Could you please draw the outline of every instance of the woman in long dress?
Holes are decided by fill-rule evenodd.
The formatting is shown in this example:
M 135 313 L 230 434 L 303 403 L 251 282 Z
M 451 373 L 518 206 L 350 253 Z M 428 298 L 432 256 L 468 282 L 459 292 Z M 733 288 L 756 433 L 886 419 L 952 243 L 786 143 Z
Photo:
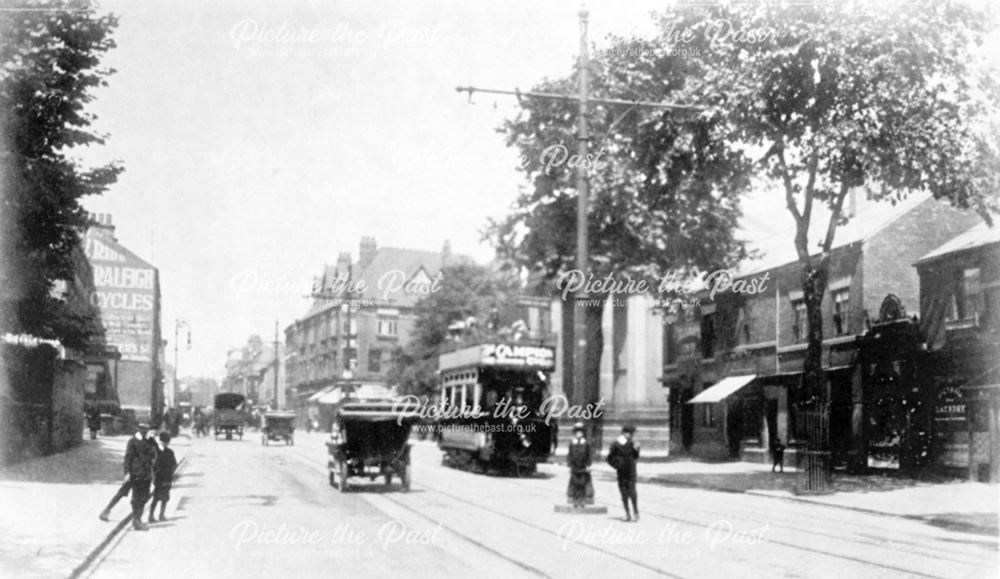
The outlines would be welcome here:
M 591 446 L 584 436 L 585 429 L 583 423 L 576 423 L 574 427 L 574 436 L 569 446 L 567 460 L 570 470 L 570 478 L 567 492 L 569 501 L 574 507 L 582 508 L 593 495 L 593 489 L 590 470 L 592 459 Z

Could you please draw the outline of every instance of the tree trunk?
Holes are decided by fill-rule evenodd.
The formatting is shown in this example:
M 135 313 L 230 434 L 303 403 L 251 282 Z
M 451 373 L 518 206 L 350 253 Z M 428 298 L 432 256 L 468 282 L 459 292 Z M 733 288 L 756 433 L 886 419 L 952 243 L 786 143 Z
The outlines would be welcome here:
M 823 332 L 822 303 L 828 280 L 829 259 L 826 254 L 816 263 L 808 262 L 803 265 L 801 278 L 807 317 L 807 346 L 803 369 L 803 377 L 798 416 L 801 421 L 801 431 L 807 438 L 804 453 L 805 466 L 800 479 L 799 492 L 824 493 L 832 491 L 828 408 L 822 356 L 823 352 Z
M 828 281 L 828 257 L 822 257 L 817 264 L 809 263 L 803 266 L 801 280 L 807 316 L 807 346 L 803 369 L 803 404 L 813 406 L 826 402 L 826 397 L 822 359 L 823 326 L 822 303 Z

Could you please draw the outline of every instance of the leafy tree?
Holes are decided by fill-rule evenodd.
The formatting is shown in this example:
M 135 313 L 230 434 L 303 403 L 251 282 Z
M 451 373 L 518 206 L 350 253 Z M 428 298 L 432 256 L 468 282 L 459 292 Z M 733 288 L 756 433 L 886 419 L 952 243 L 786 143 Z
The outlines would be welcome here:
M 82 347 L 99 329 L 96 310 L 84 301 L 68 302 L 51 295 L 56 280 L 73 280 L 81 261 L 81 231 L 86 227 L 86 213 L 79 202 L 84 196 L 100 194 L 116 181 L 121 168 L 115 164 L 86 169 L 68 155 L 74 147 L 104 144 L 104 137 L 89 130 L 94 116 L 86 111 L 93 88 L 105 85 L 105 78 L 114 71 L 100 68 L 100 56 L 115 46 L 110 34 L 118 23 L 113 15 L 98 16 L 90 3 L 84 0 L 15 2 L 0 14 L 0 137 L 3 143 L 2 162 L 3 217 L 0 221 L 0 242 L 3 246 L 2 266 L 5 273 L 0 280 L 0 320 L 5 330 L 61 340 L 68 347 Z
M 750 166 L 739 152 L 730 150 L 721 137 L 721 116 L 594 104 L 587 119 L 595 137 L 591 142 L 591 159 L 576 159 L 577 103 L 525 98 L 521 114 L 501 127 L 509 145 L 521 151 L 522 169 L 530 185 L 521 192 L 507 218 L 489 224 L 488 234 L 501 255 L 542 278 L 550 292 L 560 283 L 560 277 L 575 269 L 576 206 L 577 194 L 574 166 L 586 161 L 591 192 L 588 219 L 589 270 L 594 279 L 639 280 L 653 281 L 670 271 L 713 268 L 730 265 L 744 256 L 743 247 L 734 236 L 740 211 L 739 194 L 748 184 Z M 618 39 L 618 50 L 610 50 L 590 61 L 591 96 L 603 98 L 667 102 L 680 100 L 691 72 L 685 60 L 662 51 L 630 50 L 638 44 Z M 601 321 L 607 293 L 591 293 L 585 305 L 565 309 L 564 330 L 572 326 L 571 316 L 585 315 L 587 351 L 582 393 L 570 393 L 575 403 L 596 401 L 599 394 L 600 353 L 603 348 Z M 575 79 L 545 80 L 532 90 L 575 95 Z M 565 367 L 564 376 L 573 381 L 571 368 Z
M 863 189 L 870 198 L 895 202 L 916 191 L 926 191 L 961 208 L 975 208 L 987 218 L 997 207 L 1000 178 L 997 141 L 989 117 L 1000 101 L 995 83 L 979 67 L 976 50 L 992 19 L 962 4 L 927 1 L 891 7 L 861 3 L 810 3 L 785 8 L 769 3 L 741 3 L 667 14 L 661 18 L 662 36 L 647 46 L 687 53 L 691 75 L 683 91 L 687 99 L 709 106 L 706 114 L 717 120 L 718 136 L 752 162 L 763 186 L 779 189 L 796 227 L 795 239 L 808 322 L 808 343 L 804 371 L 804 399 L 823 402 L 821 302 L 827 286 L 830 254 L 838 227 L 846 221 L 843 204 L 851 189 Z M 825 206 L 830 216 L 818 231 L 811 231 L 819 206 Z
M 462 333 L 463 338 L 470 341 L 497 334 L 502 327 L 515 321 L 517 313 L 516 299 L 521 281 L 512 274 L 469 263 L 461 263 L 443 268 L 440 289 L 419 301 L 415 307 L 416 322 L 410 343 L 396 349 L 387 379 L 392 383 L 400 384 L 404 392 L 420 395 L 430 395 L 437 391 L 436 375 L 438 356 L 454 342 L 448 328 L 456 322 L 468 323 L 473 318 Z

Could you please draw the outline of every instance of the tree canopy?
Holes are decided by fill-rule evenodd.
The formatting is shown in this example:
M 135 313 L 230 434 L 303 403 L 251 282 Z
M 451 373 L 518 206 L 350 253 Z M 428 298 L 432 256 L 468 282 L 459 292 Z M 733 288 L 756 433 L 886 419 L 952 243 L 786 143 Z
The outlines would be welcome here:
M 0 137 L 3 143 L 3 216 L 0 226 L 4 275 L 0 279 L 0 316 L 5 329 L 60 340 L 69 347 L 83 346 L 98 329 L 95 310 L 85 304 L 68 303 L 51 294 L 56 280 L 74 281 L 80 261 L 81 233 L 86 227 L 86 214 L 80 202 L 85 196 L 102 194 L 122 170 L 116 163 L 87 169 L 69 155 L 75 147 L 104 144 L 104 137 L 90 129 L 95 116 L 86 110 L 94 88 L 104 85 L 112 70 L 100 67 L 101 56 L 115 46 L 110 34 L 118 23 L 112 15 L 98 15 L 89 2 L 83 0 L 19 2 L 0 13 Z
M 706 114 L 717 119 L 719 136 L 753 168 L 756 185 L 778 190 L 796 227 L 794 243 L 802 270 L 802 283 L 808 314 L 807 389 L 815 396 L 822 391 L 819 374 L 822 337 L 821 301 L 827 284 L 828 255 L 834 244 L 838 226 L 845 222 L 844 202 L 850 191 L 859 188 L 872 199 L 895 202 L 915 192 L 927 192 L 960 208 L 976 208 L 988 221 L 997 209 L 1000 178 L 995 118 L 1000 102 L 995 81 L 978 57 L 977 48 L 993 22 L 989 16 L 962 4 L 925 1 L 885 6 L 860 3 L 813 3 L 787 6 L 737 3 L 668 13 L 661 17 L 661 37 L 646 44 L 648 50 L 686 51 L 692 73 L 683 93 L 689 101 L 706 104 Z M 830 217 L 821 231 L 809 231 L 819 205 L 827 208 Z
M 404 392 L 420 395 L 430 395 L 437 390 L 437 358 L 455 337 L 468 340 L 498 335 L 504 327 L 516 321 L 518 291 L 521 284 L 519 278 L 512 271 L 500 271 L 469 263 L 462 263 L 442 268 L 441 289 L 420 300 L 415 307 L 416 322 L 410 342 L 399 347 L 394 353 L 394 358 L 388 374 L 389 382 L 400 385 Z M 464 327 L 458 336 L 450 335 L 449 326 L 459 322 Z

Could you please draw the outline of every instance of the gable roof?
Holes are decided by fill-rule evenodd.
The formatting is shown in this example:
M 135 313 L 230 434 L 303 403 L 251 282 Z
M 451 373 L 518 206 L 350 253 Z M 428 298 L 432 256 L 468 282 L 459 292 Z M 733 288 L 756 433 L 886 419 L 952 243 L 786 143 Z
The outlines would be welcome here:
M 746 242 L 748 249 L 759 254 L 757 258 L 744 260 L 735 271 L 737 276 L 749 275 L 795 262 L 798 258 L 794 244 L 795 226 L 791 216 L 784 207 L 776 210 L 774 201 L 779 193 L 756 193 L 747 200 L 746 205 L 751 205 L 756 199 L 758 207 L 747 207 L 741 220 L 740 235 Z M 898 219 L 924 203 L 936 203 L 927 193 L 915 193 L 894 204 L 888 201 L 875 201 L 864 199 L 864 191 L 859 191 L 855 216 L 837 228 L 832 249 L 843 247 L 862 241 L 867 241 Z M 824 205 L 815 205 L 810 226 L 810 243 L 814 255 L 818 253 L 819 238 L 825 233 L 830 214 Z
M 427 294 L 405 286 L 421 271 L 432 279 L 444 266 L 475 262 L 470 257 L 458 254 L 451 254 L 446 257 L 439 251 L 430 251 L 391 247 L 378 247 L 367 266 L 362 268 L 359 261 L 352 264 L 352 276 L 349 284 L 337 283 L 338 279 L 346 279 L 346 271 L 338 271 L 339 265 L 326 265 L 319 285 L 324 292 L 330 292 L 331 297 L 343 295 L 346 285 L 352 290 L 364 288 L 364 291 L 350 291 L 349 299 L 393 307 L 412 307 Z M 317 300 L 310 308 L 304 318 L 339 306 L 337 299 Z
M 989 245 L 1000 243 L 1000 228 L 991 227 L 984 222 L 977 225 L 957 236 L 920 258 L 916 263 L 919 264 L 959 252 Z
M 121 244 L 110 230 L 97 226 L 91 226 L 86 231 L 83 242 L 88 260 L 92 262 L 115 262 L 131 267 L 155 269 L 157 268 Z M 102 256 L 99 252 L 95 255 L 94 244 L 104 245 L 104 249 L 110 249 L 112 253 Z M 117 257 L 107 257 L 112 256 L 117 252 Z

